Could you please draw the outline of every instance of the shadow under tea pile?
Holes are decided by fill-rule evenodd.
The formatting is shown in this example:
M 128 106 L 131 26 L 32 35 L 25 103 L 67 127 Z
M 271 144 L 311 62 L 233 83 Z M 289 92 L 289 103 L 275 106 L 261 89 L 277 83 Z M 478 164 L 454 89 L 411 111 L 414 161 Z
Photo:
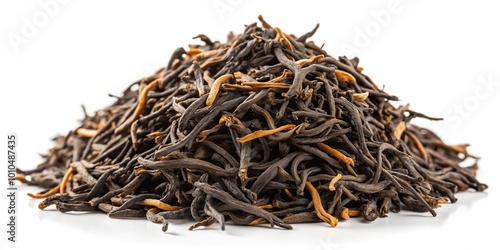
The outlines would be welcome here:
M 334 227 L 340 219 L 359 216 L 371 221 L 402 209 L 434 214 L 440 203 L 456 201 L 453 193 L 470 189 L 482 191 L 488 187 L 475 179 L 477 164 L 464 168 L 460 163 L 471 157 L 466 150 L 466 145 L 446 145 L 432 131 L 410 124 L 411 119 L 418 117 L 432 119 L 405 106 L 395 107 L 389 101 L 398 100 L 375 85 L 358 64 L 358 59 L 333 58 L 308 39 L 319 27 L 299 37 L 285 33 L 260 18 L 262 27 L 254 23 L 246 26 L 242 35 L 229 35 L 227 43 L 210 40 L 206 35 L 198 35 L 201 44 L 175 50 L 166 67 L 130 85 L 112 105 L 84 118 L 80 127 L 56 139 L 56 145 L 45 157 L 45 161 L 32 171 L 19 171 L 18 180 L 48 189 L 30 196 L 46 199 L 39 204 L 40 210 L 54 204 L 59 211 L 101 211 L 113 218 L 145 217 L 154 223 L 162 223 L 164 232 L 170 219 L 189 218 L 196 221 L 190 229 L 218 222 L 224 231 L 226 221 L 242 225 L 268 224 L 290 229 L 293 223 L 324 221 Z

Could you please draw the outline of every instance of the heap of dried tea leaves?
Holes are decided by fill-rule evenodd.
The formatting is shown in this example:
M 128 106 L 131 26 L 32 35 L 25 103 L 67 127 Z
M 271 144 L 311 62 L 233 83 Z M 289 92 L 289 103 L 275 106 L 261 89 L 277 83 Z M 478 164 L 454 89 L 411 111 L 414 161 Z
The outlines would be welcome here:
M 440 203 L 456 201 L 453 193 L 470 189 L 482 191 L 488 187 L 475 179 L 477 164 L 465 168 L 461 163 L 472 156 L 467 153 L 466 145 L 447 145 L 431 131 L 411 124 L 412 119 L 418 117 L 433 119 L 404 106 L 394 107 L 390 102 L 398 98 L 380 89 L 368 76 L 363 74 L 357 58 L 333 57 L 308 40 L 319 26 L 298 38 L 272 26 L 259 17 L 262 25 L 254 23 L 246 26 L 242 34 L 229 36 L 226 43 L 210 40 L 206 35 L 197 35 L 202 44 L 175 50 L 166 67 L 130 85 L 112 105 L 84 118 L 80 127 L 56 139 L 56 146 L 50 150 L 42 164 L 32 171 L 19 171 L 18 180 L 48 189 L 40 193 L 30 195 L 35 198 L 46 198 L 39 205 L 40 210 L 54 204 L 59 211 L 101 211 L 113 218 L 145 217 L 154 223 L 162 223 L 164 232 L 170 219 L 189 218 L 196 221 L 190 229 L 218 222 L 224 231 L 226 221 L 242 225 L 254 225 L 264 223 L 290 229 L 293 223 L 324 221 L 335 227 L 339 219 L 361 216 L 370 221 L 401 209 L 434 214 Z

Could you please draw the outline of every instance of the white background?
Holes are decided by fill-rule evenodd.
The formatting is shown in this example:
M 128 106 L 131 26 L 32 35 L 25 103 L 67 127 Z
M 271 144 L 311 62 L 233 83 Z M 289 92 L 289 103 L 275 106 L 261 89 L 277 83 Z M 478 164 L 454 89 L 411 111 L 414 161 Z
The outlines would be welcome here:
M 6 133 L 18 134 L 18 166 L 25 169 L 33 168 L 41 161 L 37 153 L 44 153 L 52 145 L 51 138 L 76 127 L 82 115 L 80 105 L 84 103 L 90 113 L 111 103 L 108 93 L 120 94 L 127 85 L 166 64 L 172 51 L 178 47 L 197 42 L 192 37 L 203 33 L 215 40 L 224 40 L 229 31 L 242 32 L 244 24 L 257 21 L 258 14 L 262 14 L 271 25 L 281 27 L 285 32 L 300 35 L 311 30 L 318 21 L 321 25 L 313 40 L 335 56 L 346 54 L 361 57 L 361 65 L 379 86 L 385 85 L 387 91 L 412 104 L 412 108 L 425 114 L 446 118 L 441 122 L 414 121 L 430 127 L 451 143 L 471 142 L 470 152 L 481 156 L 479 179 L 491 186 L 485 193 L 460 193 L 458 203 L 443 205 L 435 219 L 428 214 L 408 213 L 392 214 L 369 224 L 355 218 L 339 224 L 337 228 L 330 228 L 324 223 L 293 226 L 294 230 L 289 231 L 264 227 L 244 227 L 228 226 L 223 233 L 216 225 L 194 231 L 186 231 L 191 222 L 172 221 L 168 233 L 161 233 L 160 226 L 143 220 L 112 220 L 101 214 L 82 215 L 64 214 L 54 211 L 40 211 L 35 207 L 39 201 L 29 199 L 25 193 L 39 189 L 20 186 L 18 205 L 18 243 L 6 242 L 7 203 L 5 195 L 1 195 L 0 221 L 1 249 L 54 248 L 92 249 L 101 244 L 131 248 L 152 246 L 175 250 L 177 246 L 224 249 L 226 245 L 245 248 L 286 246 L 291 249 L 357 249 L 366 248 L 405 249 L 475 249 L 494 249 L 500 245 L 498 234 L 499 174 L 498 121 L 490 117 L 498 115 L 500 101 L 500 16 L 494 1 L 308 1 L 252 1 L 230 0 L 184 1 L 61 1 L 47 9 L 42 6 L 51 0 L 32 1 L 2 1 L 0 5 L 0 34 L 1 134 L 6 148 Z M 6 187 L 6 168 L 0 171 L 0 187 Z

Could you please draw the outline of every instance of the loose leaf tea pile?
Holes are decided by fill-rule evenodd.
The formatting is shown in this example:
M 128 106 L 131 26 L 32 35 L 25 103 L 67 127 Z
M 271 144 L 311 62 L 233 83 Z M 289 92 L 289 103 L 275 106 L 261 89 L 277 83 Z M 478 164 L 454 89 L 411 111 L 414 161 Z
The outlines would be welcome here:
M 468 154 L 466 145 L 447 145 L 432 131 L 409 123 L 414 118 L 435 119 L 409 109 L 408 105 L 396 107 L 390 103 L 398 98 L 387 93 L 362 72 L 358 59 L 334 58 L 309 40 L 319 26 L 298 38 L 272 26 L 259 17 L 261 26 L 255 23 L 246 26 L 241 35 L 230 34 L 226 43 L 210 40 L 206 35 L 198 35 L 201 44 L 175 50 L 165 68 L 130 85 L 112 105 L 85 117 L 79 127 L 65 136 L 56 137 L 56 144 L 45 157 L 45 161 L 32 171 L 19 171 L 18 180 L 45 188 L 43 192 L 29 195 L 35 198 L 46 198 L 39 205 L 40 210 L 53 205 L 60 211 L 102 211 L 112 218 L 144 217 L 155 223 L 162 223 L 164 232 L 170 219 L 188 218 L 196 220 L 190 229 L 218 223 L 223 231 L 227 222 L 242 225 L 270 224 L 289 229 L 293 223 L 324 221 L 335 227 L 339 219 L 359 216 L 371 221 L 402 209 L 436 215 L 434 209 L 446 202 L 455 202 L 454 193 L 471 189 L 482 191 L 488 187 L 475 179 L 477 164 L 465 167 L 463 161 L 477 158 Z

